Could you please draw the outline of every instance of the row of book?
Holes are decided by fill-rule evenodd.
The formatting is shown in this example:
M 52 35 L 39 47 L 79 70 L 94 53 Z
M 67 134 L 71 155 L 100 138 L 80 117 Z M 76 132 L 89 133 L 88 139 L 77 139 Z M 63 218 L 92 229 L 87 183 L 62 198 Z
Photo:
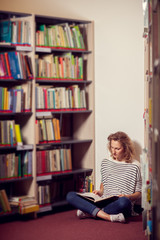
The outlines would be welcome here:
M 26 112 L 31 111 L 32 103 L 32 84 L 31 82 L 27 82 L 27 83 L 21 85 L 13 88 L 7 89 L 9 88 L 4 87 L 0 87 L 0 112 L 14 112 L 12 113 L 21 112 Z
M 61 148 L 57 149 L 49 150 L 37 151 L 36 153 L 37 171 L 37 175 L 41 175 L 48 173 L 52 173 L 61 171 L 72 170 L 72 164 L 71 149 L 69 148 Z
M 45 185 L 39 185 L 38 188 L 38 201 L 39 205 L 43 205 L 51 203 L 50 187 L 51 186 L 47 184 Z
M 85 90 L 80 88 L 78 85 L 74 85 L 67 87 L 55 87 L 48 86 L 48 88 L 44 86 L 39 86 L 37 85 L 35 90 L 36 92 L 36 110 L 40 110 L 45 109 L 45 110 L 68 109 L 85 109 L 87 108 L 86 103 L 86 97 Z
M 40 185 L 38 185 L 38 199 L 39 205 L 51 204 L 55 202 L 63 199 L 64 201 L 66 198 L 66 196 L 69 191 L 86 192 L 91 192 L 94 190 L 93 187 L 93 180 L 92 176 L 85 176 L 87 177 L 82 176 L 78 176 L 75 180 L 74 183 L 70 178 L 66 178 L 65 180 L 51 182 L 46 184 Z
M 33 70 L 32 66 L 31 57 L 26 54 L 20 53 L 22 52 L 11 51 L 9 52 L 4 52 L 0 54 L 0 78 L 5 79 L 32 79 L 33 77 Z
M 32 153 L 31 151 L 28 151 L 24 152 L 18 153 L 0 154 L 0 180 L 8 179 L 12 178 L 16 178 L 27 177 L 32 175 Z
M 64 53 L 60 55 L 47 54 L 47 55 L 40 56 L 36 54 L 36 74 L 37 78 L 53 78 L 72 79 L 77 79 L 82 80 L 83 78 L 83 61 L 82 57 L 76 56 L 70 53 Z
M 37 144 L 42 143 L 46 143 L 50 142 L 59 141 L 61 140 L 60 130 L 60 126 L 59 119 L 55 118 L 44 119 L 44 118 L 42 119 L 37 119 L 36 122 L 36 142 Z
M 39 211 L 39 206 L 36 199 L 34 198 L 36 197 L 25 195 L 21 195 L 23 196 L 13 196 L 9 198 L 9 203 L 11 207 L 13 207 L 17 206 L 18 208 L 19 213 L 21 214 L 25 214 L 33 212 L 35 212 Z
M 1 120 L 0 123 L 0 146 L 12 146 L 21 145 L 22 143 L 22 137 L 21 132 L 20 125 L 15 123 L 15 120 Z
M 68 23 L 65 23 L 57 25 L 52 25 L 46 26 L 48 25 L 43 24 L 39 26 L 36 32 L 36 45 L 39 46 L 61 47 L 64 48 L 70 48 L 85 49 L 84 40 L 79 25 L 74 25 L 76 24 L 69 25 Z
M 76 184 L 72 179 L 68 178 L 64 179 L 66 180 L 62 179 L 58 181 L 52 181 L 49 183 L 41 185 L 38 186 L 38 202 L 40 206 L 43 205 L 53 204 L 59 201 L 66 200 L 66 196 L 69 191 L 76 191 L 75 184 Z
M 26 21 L 26 19 L 14 18 L 10 18 L 12 19 L 1 21 L 0 22 L 0 30 L 1 28 L 0 35 L 0 42 L 5 43 L 17 44 L 24 45 L 31 45 L 31 25 L 29 21 Z

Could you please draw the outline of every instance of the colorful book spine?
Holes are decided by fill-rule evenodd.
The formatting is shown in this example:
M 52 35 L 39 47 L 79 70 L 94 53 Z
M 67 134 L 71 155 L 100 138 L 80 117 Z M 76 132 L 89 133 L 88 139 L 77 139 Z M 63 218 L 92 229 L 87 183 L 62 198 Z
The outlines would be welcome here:
M 20 125 L 19 124 L 15 124 L 15 132 L 17 145 L 23 145 L 22 140 L 21 132 L 20 127 Z

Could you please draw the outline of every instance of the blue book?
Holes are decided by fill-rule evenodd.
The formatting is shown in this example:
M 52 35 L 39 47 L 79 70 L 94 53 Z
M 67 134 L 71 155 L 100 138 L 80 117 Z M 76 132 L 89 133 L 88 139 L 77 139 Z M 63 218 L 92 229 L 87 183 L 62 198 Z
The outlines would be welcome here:
M 12 111 L 15 112 L 16 112 L 17 98 L 17 89 L 13 89 L 12 92 L 13 90 L 13 107 Z
M 63 149 L 60 149 L 60 159 L 61 167 L 61 171 L 64 171 L 64 158 Z
M 12 147 L 14 145 L 13 136 L 13 126 L 11 122 L 10 123 L 10 142 Z
M 12 77 L 15 79 L 20 79 L 21 77 L 19 63 L 18 59 L 17 52 L 8 52 L 8 54 L 10 65 Z
M 8 89 L 9 95 L 9 110 L 13 111 L 13 90 L 12 89 Z M 1 98 L 0 97 L 0 99 L 1 99 Z
M 1 21 L 0 24 L 0 42 L 4 42 L 9 43 L 11 42 L 11 21 L 7 20 L 8 21 Z
M 32 174 L 32 152 L 30 151 L 27 152 L 28 156 L 28 176 L 31 176 Z

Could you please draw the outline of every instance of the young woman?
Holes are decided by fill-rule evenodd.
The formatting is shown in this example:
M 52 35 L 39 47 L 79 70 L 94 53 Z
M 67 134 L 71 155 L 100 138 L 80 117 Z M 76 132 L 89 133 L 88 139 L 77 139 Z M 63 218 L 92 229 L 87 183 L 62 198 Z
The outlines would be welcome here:
M 89 217 L 97 217 L 108 221 L 117 222 L 125 222 L 125 218 L 129 217 L 133 212 L 133 207 L 135 202 L 141 198 L 141 186 L 142 182 L 140 169 L 138 161 L 134 160 L 134 150 L 132 142 L 126 133 L 122 132 L 117 132 L 108 136 L 108 148 L 111 154 L 111 159 L 104 159 L 101 164 L 101 182 L 99 190 L 94 190 L 93 193 L 98 195 L 102 197 L 109 197 L 115 195 L 119 197 L 117 200 L 105 206 L 101 209 L 97 207 L 93 204 L 82 198 L 78 196 L 76 192 L 69 192 L 67 195 L 67 200 L 70 204 L 79 209 L 77 212 L 77 216 L 80 218 Z

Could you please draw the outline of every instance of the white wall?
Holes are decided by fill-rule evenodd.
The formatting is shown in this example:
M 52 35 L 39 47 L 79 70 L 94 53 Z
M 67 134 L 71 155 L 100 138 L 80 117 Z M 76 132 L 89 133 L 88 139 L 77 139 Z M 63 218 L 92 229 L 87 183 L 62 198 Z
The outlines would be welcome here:
M 1 0 L 0 6 L 1 10 L 20 11 L 46 15 L 50 15 L 93 20 L 95 23 L 95 104 L 96 110 L 95 114 L 96 124 L 95 134 L 96 138 L 96 181 L 98 186 L 100 182 L 100 163 L 102 158 L 106 157 L 106 152 L 107 136 L 111 133 L 119 130 L 127 132 L 131 138 L 138 143 L 139 147 L 143 147 L 143 102 L 144 98 L 143 73 L 143 41 L 142 36 L 143 30 L 142 1 L 136 0 L 117 0 L 113 1 L 107 0 L 69 0 L 65 1 L 61 0 L 47 0 L 43 1 L 37 0 L 31 1 L 33 0 Z

